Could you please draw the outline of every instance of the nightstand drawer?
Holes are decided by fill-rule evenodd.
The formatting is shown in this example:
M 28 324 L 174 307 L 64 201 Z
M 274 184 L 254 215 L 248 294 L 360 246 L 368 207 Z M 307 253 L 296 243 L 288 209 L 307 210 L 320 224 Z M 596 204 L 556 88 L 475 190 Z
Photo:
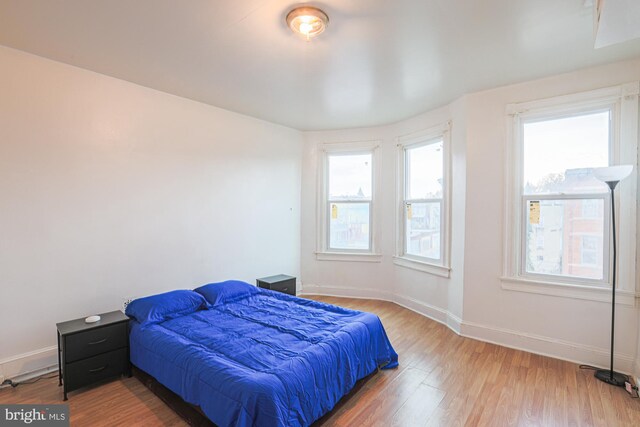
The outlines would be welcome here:
M 68 363 L 124 347 L 128 346 L 127 339 L 127 323 L 120 323 L 112 325 L 88 330 L 70 335 L 65 339 L 65 354 L 66 362 Z
M 257 279 L 256 283 L 258 287 L 284 293 L 295 296 L 296 294 L 296 279 L 295 277 L 282 274 L 279 275 L 266 277 Z
M 270 289 L 276 291 L 286 293 L 295 296 L 296 292 L 296 286 L 295 279 L 287 280 L 275 283 L 272 283 Z
M 127 367 L 127 351 L 124 347 L 117 350 L 102 354 L 66 365 L 65 380 L 65 385 L 70 389 L 75 389 L 110 377 L 114 377 L 123 374 Z

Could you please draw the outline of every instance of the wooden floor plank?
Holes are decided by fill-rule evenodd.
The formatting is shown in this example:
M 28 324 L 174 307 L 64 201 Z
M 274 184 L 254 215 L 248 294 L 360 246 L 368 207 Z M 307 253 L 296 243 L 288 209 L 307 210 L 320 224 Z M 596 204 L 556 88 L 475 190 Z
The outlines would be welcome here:
M 446 327 L 398 305 L 381 301 L 317 296 L 312 299 L 379 314 L 391 341 L 400 356 L 400 368 L 377 372 L 318 422 L 314 426 L 473 426 L 615 426 L 640 425 L 640 399 L 633 399 L 621 388 L 612 387 L 595 379 L 592 371 L 581 370 L 575 364 L 511 349 L 458 336 Z M 72 426 L 186 426 L 185 422 L 135 378 L 123 378 L 70 393 L 69 402 Z M 62 403 L 62 390 L 57 385 L 57 378 L 45 378 L 36 383 L 0 390 L 0 403 Z
M 422 383 L 416 389 L 394 415 L 390 423 L 393 426 L 404 427 L 425 426 L 427 421 L 430 419 L 432 414 L 445 396 L 445 392 Z

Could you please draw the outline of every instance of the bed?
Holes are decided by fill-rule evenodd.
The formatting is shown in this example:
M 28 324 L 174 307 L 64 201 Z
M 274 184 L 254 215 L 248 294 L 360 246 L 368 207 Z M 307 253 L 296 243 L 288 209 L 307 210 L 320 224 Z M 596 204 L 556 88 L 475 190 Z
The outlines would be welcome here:
M 130 331 L 131 363 L 189 403 L 197 406 L 217 426 L 308 426 L 327 412 L 363 378 L 380 368 L 387 369 L 398 366 L 398 356 L 392 347 L 379 318 L 373 314 L 356 311 L 263 289 L 237 280 L 202 286 L 194 291 L 180 290 L 135 300 L 127 308 L 126 312 L 132 319 Z

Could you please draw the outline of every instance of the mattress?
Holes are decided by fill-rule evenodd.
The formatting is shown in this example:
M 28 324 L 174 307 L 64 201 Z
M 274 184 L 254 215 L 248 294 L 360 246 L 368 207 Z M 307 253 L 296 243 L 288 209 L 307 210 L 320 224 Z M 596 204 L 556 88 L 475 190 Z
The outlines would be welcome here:
M 255 294 L 247 297 L 151 325 L 131 322 L 130 345 L 132 363 L 152 376 L 187 402 L 199 406 L 206 416 L 219 426 L 308 426 L 331 409 L 357 382 L 379 368 L 386 369 L 398 366 L 398 356 L 392 347 L 379 318 L 375 315 L 261 289 Z

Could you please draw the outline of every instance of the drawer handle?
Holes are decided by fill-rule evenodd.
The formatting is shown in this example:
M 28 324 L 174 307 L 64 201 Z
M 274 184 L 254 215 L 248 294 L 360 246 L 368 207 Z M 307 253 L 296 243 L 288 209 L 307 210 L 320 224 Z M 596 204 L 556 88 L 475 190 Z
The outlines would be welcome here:
M 104 365 L 104 366 L 98 368 L 92 369 L 89 370 L 90 373 L 96 373 L 102 371 L 107 368 L 108 365 Z
M 109 338 L 104 338 L 104 339 L 97 341 L 88 343 L 88 345 L 94 345 L 101 344 L 107 341 L 108 339 Z

